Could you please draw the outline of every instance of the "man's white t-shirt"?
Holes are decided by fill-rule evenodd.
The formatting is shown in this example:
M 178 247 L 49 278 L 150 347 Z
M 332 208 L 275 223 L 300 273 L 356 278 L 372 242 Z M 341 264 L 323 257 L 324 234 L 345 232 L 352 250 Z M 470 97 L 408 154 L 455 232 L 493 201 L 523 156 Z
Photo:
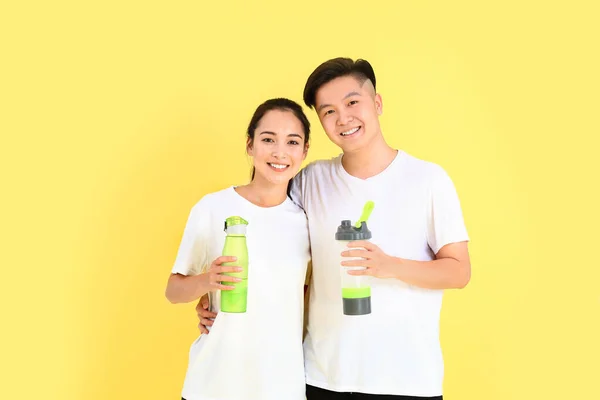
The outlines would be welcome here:
M 209 335 L 202 335 L 192 344 L 189 355 L 189 363 L 182 394 L 186 400 L 305 400 L 305 380 L 302 343 L 304 286 L 307 266 L 310 257 L 307 222 L 304 212 L 288 198 L 280 205 L 268 208 L 259 207 L 248 201 L 231 187 L 203 197 L 191 210 L 172 272 L 187 275 L 194 275 L 207 271 L 212 261 L 222 254 L 225 239 L 224 224 L 227 217 L 240 216 L 248 221 L 247 242 L 249 262 L 247 312 L 238 314 L 219 312 L 220 292 L 210 292 L 211 309 L 218 313 Z
M 365 180 L 348 175 L 341 163 L 342 156 L 309 164 L 294 179 L 292 197 L 306 212 L 309 225 L 313 269 L 308 318 L 307 335 L 304 344 L 305 364 L 307 384 L 333 391 L 416 396 L 438 396 L 442 394 L 443 362 L 439 339 L 439 320 L 443 291 L 418 288 L 395 279 L 366 278 L 371 287 L 371 314 L 359 316 L 343 315 L 340 276 L 340 254 L 335 242 L 335 233 L 342 220 L 349 219 L 354 223 L 360 216 L 365 203 L 370 199 L 375 205 L 367 224 L 372 233 L 371 241 L 389 255 L 406 259 L 426 261 L 435 259 L 435 254 L 446 244 L 468 240 L 459 200 L 452 181 L 441 167 L 399 151 L 392 163 L 380 174 Z

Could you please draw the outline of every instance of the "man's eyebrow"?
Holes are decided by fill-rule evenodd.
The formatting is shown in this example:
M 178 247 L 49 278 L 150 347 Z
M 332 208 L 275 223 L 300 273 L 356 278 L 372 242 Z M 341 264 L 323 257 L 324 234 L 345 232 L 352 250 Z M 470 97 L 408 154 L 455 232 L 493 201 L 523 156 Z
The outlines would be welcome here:
M 322 109 L 331 106 L 328 104 L 323 104 L 319 106 L 317 112 L 320 112 Z
M 350 97 L 355 96 L 361 96 L 360 93 L 354 91 L 347 94 L 343 99 L 344 100 Z M 330 104 L 323 104 L 318 107 L 317 112 L 320 112 L 323 108 L 331 106 Z
M 356 92 L 351 92 L 347 94 L 343 99 L 346 99 L 352 96 L 360 96 L 360 93 Z

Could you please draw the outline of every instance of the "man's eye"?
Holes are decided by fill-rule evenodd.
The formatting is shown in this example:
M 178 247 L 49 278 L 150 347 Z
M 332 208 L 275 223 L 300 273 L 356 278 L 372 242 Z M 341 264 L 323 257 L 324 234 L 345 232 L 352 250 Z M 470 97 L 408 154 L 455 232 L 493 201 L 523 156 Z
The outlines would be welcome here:
M 358 101 L 357 100 L 353 100 L 349 102 L 349 105 L 353 105 L 358 103 Z

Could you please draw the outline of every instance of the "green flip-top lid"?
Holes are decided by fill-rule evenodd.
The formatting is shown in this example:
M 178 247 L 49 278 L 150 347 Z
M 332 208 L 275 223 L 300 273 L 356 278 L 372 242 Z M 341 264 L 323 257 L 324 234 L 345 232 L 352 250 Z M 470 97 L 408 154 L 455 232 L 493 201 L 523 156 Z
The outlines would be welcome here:
M 245 224 L 243 225 L 248 225 L 248 223 L 246 220 L 239 216 L 230 216 L 232 217 L 228 217 L 225 221 L 224 228 L 225 230 L 229 227 L 231 226 Z

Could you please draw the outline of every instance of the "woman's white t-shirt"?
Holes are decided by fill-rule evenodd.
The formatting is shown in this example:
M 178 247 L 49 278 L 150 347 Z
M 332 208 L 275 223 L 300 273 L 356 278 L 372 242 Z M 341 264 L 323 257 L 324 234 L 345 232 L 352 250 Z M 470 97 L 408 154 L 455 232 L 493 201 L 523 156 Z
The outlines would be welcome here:
M 278 206 L 265 208 L 254 205 L 237 193 L 233 187 L 229 188 L 204 196 L 191 210 L 172 272 L 185 275 L 196 275 L 207 271 L 212 261 L 221 255 L 225 240 L 224 223 L 229 216 L 240 216 L 248 221 L 247 240 L 249 262 L 247 312 L 238 314 L 219 312 L 220 299 L 219 291 L 210 293 L 211 309 L 218 313 L 209 335 L 202 335 L 191 345 L 188 367 L 182 393 L 185 400 L 305 400 L 305 379 L 302 340 L 303 318 L 303 287 L 310 254 L 307 221 L 303 210 L 288 199 Z

